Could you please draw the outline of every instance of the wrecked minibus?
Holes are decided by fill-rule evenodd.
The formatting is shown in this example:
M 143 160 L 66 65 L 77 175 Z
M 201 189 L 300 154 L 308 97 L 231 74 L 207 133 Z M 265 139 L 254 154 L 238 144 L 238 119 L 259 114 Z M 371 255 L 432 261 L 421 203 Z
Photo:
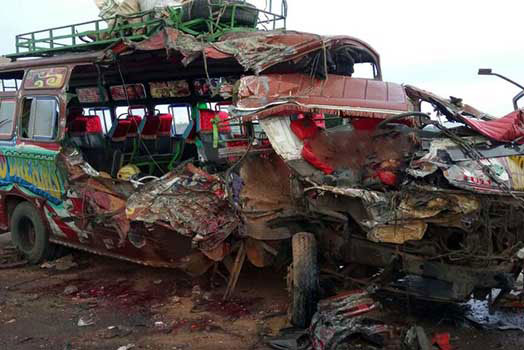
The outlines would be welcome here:
M 17 36 L 17 53 L 7 56 L 13 61 L 0 66 L 0 152 L 0 229 L 11 232 L 14 244 L 29 262 L 36 263 L 60 254 L 62 245 L 150 266 L 180 268 L 194 277 L 221 269 L 229 273 L 225 298 L 231 295 L 245 260 L 258 267 L 289 265 L 290 319 L 297 326 L 307 326 L 319 296 L 330 292 L 321 283 L 328 279 L 397 291 L 437 301 L 463 301 L 470 297 L 485 298 L 493 288 L 510 291 L 523 263 L 522 229 L 524 133 L 522 109 L 496 120 L 455 98 L 445 99 L 415 87 L 383 82 L 379 54 L 363 40 L 345 36 L 329 37 L 282 30 L 255 30 L 261 26 L 284 19 L 285 12 L 277 14 L 256 7 L 225 1 L 219 14 L 209 11 L 211 18 L 184 20 L 184 5 L 68 27 L 62 37 L 51 30 Z M 258 14 L 255 21 L 240 25 L 234 20 L 236 7 Z M 369 279 L 354 278 L 364 270 Z M 219 15 L 231 10 L 224 23 Z M 78 29 L 84 24 L 96 29 Z

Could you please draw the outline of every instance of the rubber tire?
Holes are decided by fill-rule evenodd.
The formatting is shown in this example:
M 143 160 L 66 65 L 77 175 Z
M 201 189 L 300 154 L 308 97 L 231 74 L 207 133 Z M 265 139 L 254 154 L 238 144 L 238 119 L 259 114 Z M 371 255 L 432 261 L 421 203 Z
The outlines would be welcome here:
M 30 264 L 38 264 L 53 256 L 55 251 L 55 245 L 49 242 L 49 233 L 36 208 L 30 202 L 22 202 L 16 206 L 12 214 L 10 222 L 11 235 L 12 241 L 15 246 L 25 257 Z M 34 230 L 35 235 L 33 244 L 27 242 L 23 230 L 24 220 L 30 221 Z
M 314 234 L 304 232 L 295 234 L 292 239 L 292 252 L 293 256 L 292 271 L 292 282 L 290 320 L 294 326 L 304 329 L 308 327 L 314 314 L 316 311 L 319 292 L 319 272 L 317 260 L 317 243 Z
M 253 5 L 246 2 L 235 0 L 220 0 L 223 2 L 230 4 L 243 4 L 247 7 L 237 8 L 235 14 L 235 26 L 254 27 L 258 20 L 258 9 Z M 212 11 L 218 9 L 219 5 L 214 6 L 209 4 L 207 0 L 194 0 L 183 5 L 182 21 L 185 22 L 195 19 L 202 18 L 208 18 L 210 14 L 210 6 L 212 7 Z M 221 23 L 226 24 L 230 22 L 232 17 L 233 8 L 227 8 L 221 16 Z M 210 0 L 216 3 L 217 3 L 217 0 Z

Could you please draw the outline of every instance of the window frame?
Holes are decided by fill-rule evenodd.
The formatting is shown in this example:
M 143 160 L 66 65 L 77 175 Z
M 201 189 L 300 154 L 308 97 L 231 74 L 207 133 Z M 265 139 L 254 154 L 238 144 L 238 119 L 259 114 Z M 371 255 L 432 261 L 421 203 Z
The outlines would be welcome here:
M 12 122 L 11 129 L 9 134 L 4 133 L 0 133 L 0 140 L 9 140 L 13 139 L 16 124 L 17 106 L 17 102 L 16 98 L 12 97 L 0 97 L 0 103 L 2 103 L 6 101 L 9 102 L 13 102 L 14 104 L 14 109 L 12 115 Z
M 191 104 L 185 103 L 173 103 L 168 105 L 168 111 L 173 117 L 171 128 L 171 137 L 184 137 L 188 135 L 188 130 L 192 129 L 193 123 L 192 125 L 193 119 L 193 108 Z M 187 116 L 188 124 L 182 132 L 177 132 L 176 121 L 176 115 L 173 111 L 177 108 L 185 108 L 187 112 Z
M 18 114 L 19 117 L 17 125 L 18 127 L 18 132 L 17 134 L 20 140 L 38 142 L 43 142 L 52 143 L 56 142 L 59 138 L 60 134 L 60 123 L 61 105 L 60 100 L 57 96 L 51 95 L 25 95 L 21 97 L 20 110 Z M 53 131 L 54 135 L 50 137 L 44 136 L 40 136 L 22 137 L 22 127 L 24 107 L 25 102 L 27 99 L 40 100 L 53 100 L 56 104 L 57 109 L 55 119 L 53 126 Z M 35 108 L 32 103 L 29 114 L 29 124 L 31 124 L 31 117 L 33 113 L 33 109 Z

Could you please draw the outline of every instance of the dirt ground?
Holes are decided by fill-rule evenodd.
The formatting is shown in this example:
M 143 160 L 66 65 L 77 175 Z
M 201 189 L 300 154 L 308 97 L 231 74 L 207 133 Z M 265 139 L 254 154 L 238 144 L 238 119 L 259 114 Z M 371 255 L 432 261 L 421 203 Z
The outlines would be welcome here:
M 74 262 L 78 265 L 65 270 L 35 266 L 0 270 L 0 350 L 31 350 L 35 349 L 70 350 L 167 349 L 191 350 L 196 349 L 241 349 L 262 350 L 268 349 L 263 337 L 277 334 L 286 324 L 287 296 L 283 274 L 270 270 L 244 269 L 233 300 L 223 304 L 220 300 L 226 284 L 222 281 L 217 287 L 208 289 L 176 271 L 148 268 L 129 263 L 78 252 L 73 252 Z M 387 320 L 403 326 L 416 324 L 424 327 L 429 335 L 435 332 L 450 332 L 454 349 L 522 349 L 524 345 L 524 332 L 520 330 L 482 330 L 456 316 L 457 309 L 446 309 L 439 305 L 419 304 L 415 306 L 395 299 L 385 299 Z M 488 314 L 485 305 L 481 303 L 473 306 L 469 312 L 475 319 L 492 324 L 496 328 L 501 322 L 522 327 L 524 322 L 519 312 Z M 9 236 L 0 236 L 0 250 L 9 243 Z

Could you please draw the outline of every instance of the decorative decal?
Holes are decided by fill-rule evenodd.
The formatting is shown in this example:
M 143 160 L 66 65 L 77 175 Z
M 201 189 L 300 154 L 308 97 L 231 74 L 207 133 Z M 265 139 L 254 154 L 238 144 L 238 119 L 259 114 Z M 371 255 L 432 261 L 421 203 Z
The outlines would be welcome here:
M 177 81 L 157 82 L 153 82 L 149 83 L 151 95 L 154 98 L 159 98 L 182 97 L 187 97 L 191 95 L 190 88 L 188 82 L 184 80 L 179 80 Z
M 0 150 L 0 186 L 12 184 L 16 184 L 36 195 L 43 197 L 49 200 L 53 203 L 57 204 L 62 202 L 63 182 L 58 172 L 54 155 L 33 154 L 32 152 L 7 152 L 4 150 Z
M 145 99 L 146 95 L 145 89 L 143 84 L 129 84 L 125 86 L 126 90 L 124 91 L 124 85 L 114 86 L 110 88 L 112 99 L 116 101 L 120 101 L 128 99 L 130 100 Z M 125 95 L 127 90 L 127 96 Z
M 66 67 L 54 67 L 56 68 L 33 69 L 29 70 L 26 77 L 25 76 L 24 87 L 26 89 L 58 89 L 64 86 L 66 76 L 68 71 Z
M 76 89 L 76 91 L 78 98 L 81 103 L 94 103 L 105 102 L 109 100 L 107 91 L 105 89 L 101 89 L 97 87 L 89 87 L 87 88 L 80 88 Z M 103 97 L 102 94 L 100 94 L 103 93 Z

